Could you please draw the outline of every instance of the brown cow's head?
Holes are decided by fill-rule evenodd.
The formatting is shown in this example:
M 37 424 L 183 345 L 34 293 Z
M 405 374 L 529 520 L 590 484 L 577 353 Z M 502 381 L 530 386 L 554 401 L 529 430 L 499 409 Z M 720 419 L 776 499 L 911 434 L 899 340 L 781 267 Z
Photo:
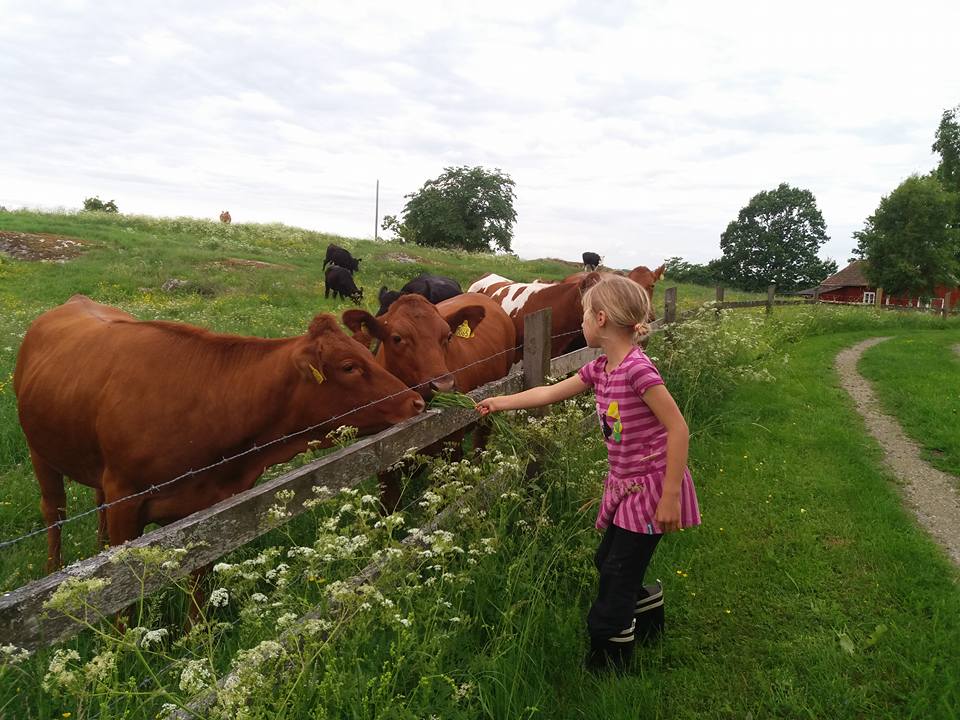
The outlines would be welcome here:
M 445 319 L 433 305 L 419 294 L 402 295 L 390 307 L 386 314 L 378 318 L 363 310 L 348 310 L 343 315 L 343 322 L 357 336 L 369 335 L 382 342 L 377 357 L 384 367 L 426 398 L 436 391 L 449 391 L 454 389 L 454 377 L 447 366 L 446 351 L 450 343 L 459 341 L 454 333 L 465 323 L 472 333 L 485 316 L 485 308 L 475 305 L 463 307 Z
M 628 277 L 646 290 L 652 302 L 655 283 L 662 278 L 665 270 L 665 264 L 652 271 L 645 266 L 639 266 L 630 271 Z
M 325 313 L 314 317 L 302 346 L 294 353 L 294 362 L 304 381 L 310 389 L 309 398 L 316 397 L 316 405 L 305 410 L 307 417 L 331 418 L 350 413 L 333 421 L 331 429 L 344 425 L 355 425 L 364 435 L 416 415 L 424 409 L 424 400 L 374 361 L 368 350 L 341 330 L 334 316 Z

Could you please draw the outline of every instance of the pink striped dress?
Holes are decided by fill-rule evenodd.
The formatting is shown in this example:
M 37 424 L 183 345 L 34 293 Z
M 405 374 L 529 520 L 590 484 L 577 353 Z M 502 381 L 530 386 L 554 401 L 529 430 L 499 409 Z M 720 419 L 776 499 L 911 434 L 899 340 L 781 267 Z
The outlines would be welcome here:
M 651 386 L 664 383 L 661 376 L 651 361 L 638 346 L 631 350 L 620 364 L 610 372 L 605 371 L 607 356 L 601 356 L 578 370 L 580 379 L 595 390 L 597 412 L 608 450 L 609 468 L 596 525 L 600 530 L 611 524 L 633 532 L 650 534 L 662 532 L 655 519 L 656 509 L 662 494 L 666 468 L 667 431 L 643 399 L 643 394 Z M 696 494 L 689 468 L 685 468 L 681 486 L 681 528 L 701 524 Z

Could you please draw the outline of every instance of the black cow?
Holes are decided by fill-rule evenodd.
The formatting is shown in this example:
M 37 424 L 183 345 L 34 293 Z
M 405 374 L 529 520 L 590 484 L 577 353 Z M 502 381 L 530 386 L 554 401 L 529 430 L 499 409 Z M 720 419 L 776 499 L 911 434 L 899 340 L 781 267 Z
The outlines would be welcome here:
M 463 292 L 458 282 L 450 277 L 429 275 L 424 273 L 411 280 L 399 291 L 391 291 L 382 286 L 379 293 L 380 308 L 376 314 L 378 317 L 386 313 L 393 302 L 403 294 L 418 294 L 428 299 L 431 303 L 435 304 L 459 295 Z
M 325 298 L 327 298 L 332 291 L 334 297 L 349 298 L 358 304 L 361 302 L 363 294 L 362 288 L 358 288 L 354 281 L 352 273 L 347 269 L 338 265 L 332 265 L 326 270 L 325 277 Z
M 325 259 L 322 266 L 325 270 L 328 264 L 332 264 L 346 269 L 351 272 L 358 271 L 361 259 L 354 259 L 347 250 L 334 244 L 329 244 L 326 250 Z
M 599 254 L 592 252 L 583 252 L 582 257 L 585 271 L 594 271 L 601 263 L 601 258 Z

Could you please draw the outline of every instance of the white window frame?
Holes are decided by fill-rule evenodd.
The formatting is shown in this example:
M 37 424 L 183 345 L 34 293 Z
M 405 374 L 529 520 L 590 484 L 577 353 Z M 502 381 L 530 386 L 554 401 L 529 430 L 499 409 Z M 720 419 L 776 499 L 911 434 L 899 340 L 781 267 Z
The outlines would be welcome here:
M 876 292 L 864 291 L 863 296 L 863 301 L 862 299 L 863 304 L 875 304 L 876 300 Z

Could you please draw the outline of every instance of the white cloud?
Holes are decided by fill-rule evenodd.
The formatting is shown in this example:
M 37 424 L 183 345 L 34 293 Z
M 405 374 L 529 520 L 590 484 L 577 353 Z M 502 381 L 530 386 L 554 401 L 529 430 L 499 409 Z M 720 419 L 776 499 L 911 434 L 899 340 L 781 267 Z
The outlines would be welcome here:
M 451 164 L 499 166 L 516 180 L 518 220 L 514 247 L 524 256 L 550 255 L 577 258 L 584 249 L 596 250 L 618 265 L 653 264 L 672 254 L 703 262 L 719 254 L 719 235 L 754 194 L 786 181 L 814 191 L 833 238 L 823 253 L 843 262 L 853 244 L 850 234 L 905 176 L 934 166 L 930 146 L 941 111 L 960 102 L 953 49 L 960 4 L 919 0 L 907 10 L 863 2 L 809 2 L 799 6 L 737 2 L 497 3 L 340 3 L 177 2 L 158 7 L 119 3 L 0 3 L 4 52 L 0 57 L 0 153 L 4 158 L 0 205 L 78 206 L 85 196 L 113 197 L 124 211 L 213 217 L 228 207 L 236 222 L 277 220 L 345 234 L 372 235 L 374 181 L 381 179 L 381 212 L 396 214 L 409 193 Z

